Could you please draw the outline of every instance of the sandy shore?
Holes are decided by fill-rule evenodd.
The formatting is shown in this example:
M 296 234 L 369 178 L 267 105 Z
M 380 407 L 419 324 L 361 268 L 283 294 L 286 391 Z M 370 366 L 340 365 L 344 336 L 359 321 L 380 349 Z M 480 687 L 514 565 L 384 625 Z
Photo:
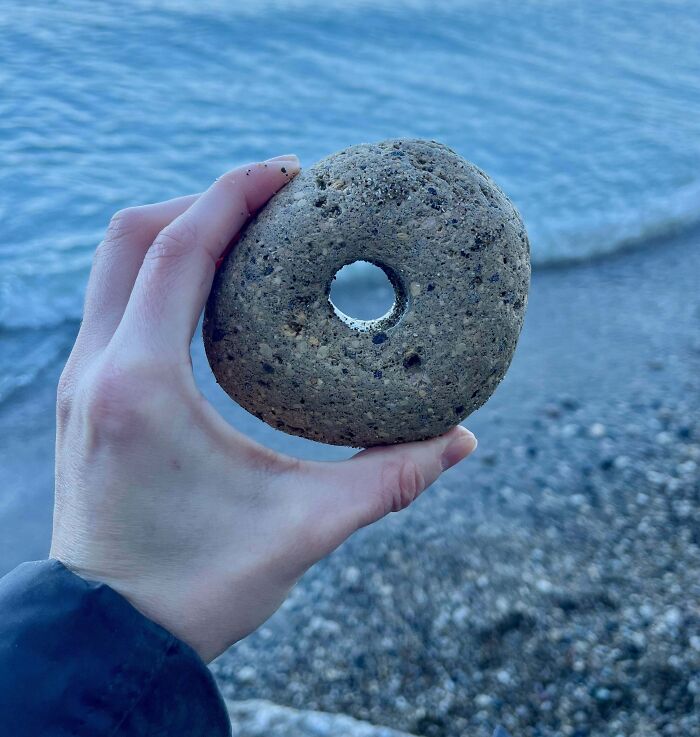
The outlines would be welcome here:
M 242 699 L 261 698 L 296 707 L 340 712 L 419 735 L 487 735 L 500 722 L 515 736 L 689 735 L 700 732 L 700 431 L 697 420 L 700 401 L 700 235 L 695 233 L 593 264 L 536 273 L 526 325 L 513 366 L 494 398 L 467 423 L 481 439 L 476 456 L 451 471 L 410 510 L 361 532 L 303 579 L 283 609 L 262 629 L 218 660 L 213 667 L 227 696 Z M 25 390 L 0 412 L 0 467 L 6 492 L 0 506 L 0 570 L 47 553 L 50 528 L 53 416 L 51 398 L 58 370 L 37 389 Z M 207 394 L 237 426 L 274 448 L 305 456 L 337 458 L 348 453 L 278 434 L 228 402 L 213 383 L 197 346 L 195 364 Z

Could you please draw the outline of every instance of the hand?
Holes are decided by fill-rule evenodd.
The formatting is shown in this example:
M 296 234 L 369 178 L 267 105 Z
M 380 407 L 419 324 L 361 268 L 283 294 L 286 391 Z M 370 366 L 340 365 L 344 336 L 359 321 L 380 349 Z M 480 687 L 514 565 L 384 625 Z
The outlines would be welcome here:
M 212 283 L 216 262 L 250 216 L 300 170 L 297 158 L 289 156 L 235 169 L 217 180 L 204 194 L 122 211 L 115 216 L 95 257 L 87 291 L 82 327 L 60 381 L 58 394 L 55 516 L 51 555 L 82 577 L 105 582 L 129 600 L 140 611 L 192 646 L 208 662 L 257 627 L 277 609 L 300 576 L 359 528 L 408 505 L 447 468 L 467 456 L 475 447 L 474 435 L 459 427 L 431 441 L 367 450 L 346 461 L 331 463 L 302 461 L 273 452 L 249 440 L 227 424 L 206 401 L 194 384 L 189 346 Z

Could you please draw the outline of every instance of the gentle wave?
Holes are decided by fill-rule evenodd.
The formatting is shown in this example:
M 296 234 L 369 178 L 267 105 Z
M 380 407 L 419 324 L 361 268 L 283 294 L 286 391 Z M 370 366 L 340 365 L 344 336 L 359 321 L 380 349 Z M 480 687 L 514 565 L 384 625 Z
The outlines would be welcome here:
M 45 371 L 55 369 L 56 365 L 64 362 L 73 339 L 77 332 L 78 322 L 67 320 L 59 329 L 51 328 L 43 330 L 22 330 L 14 332 L 4 330 L 0 331 L 0 339 L 3 349 L 0 359 L 0 405 L 12 399 L 18 391 L 33 384 Z
M 79 316 L 92 253 L 111 214 L 122 207 L 198 191 L 230 165 L 294 150 L 306 165 L 347 145 L 403 135 L 439 139 L 491 174 L 519 208 L 530 235 L 534 267 L 593 258 L 659 237 L 700 221 L 700 79 L 700 3 L 665 0 L 621 0 L 611 3 L 474 0 L 273 0 L 234 4 L 221 0 L 137 0 L 117 4 L 103 0 L 28 0 L 21 4 L 0 0 L 0 224 L 0 329 L 0 396 L 31 379 L 25 356 L 40 364 L 56 359 L 54 335 L 70 335 Z M 45 354 L 33 352 L 47 340 Z
M 700 180 L 672 194 L 657 197 L 638 210 L 619 211 L 612 217 L 606 213 L 597 217 L 590 212 L 583 223 L 562 223 L 557 231 L 553 226 L 548 230 L 529 227 L 530 238 L 540 245 L 532 254 L 534 267 L 558 266 L 605 256 L 630 248 L 658 242 L 700 223 Z M 3 298 L 0 308 L 0 338 L 26 331 L 38 331 L 72 325 L 81 319 L 84 287 L 87 281 L 90 259 L 84 252 L 75 261 L 52 268 L 45 267 L 39 275 L 28 270 L 11 274 L 7 268 L 0 278 Z M 352 280 L 362 279 L 364 271 L 360 270 L 351 275 Z
M 530 236 L 540 243 L 540 250 L 533 253 L 533 265 L 538 266 L 551 266 L 590 260 L 634 247 L 642 247 L 648 243 L 657 242 L 685 230 L 689 230 L 700 223 L 700 179 L 676 191 L 651 198 L 637 209 L 619 209 L 616 213 L 590 214 L 579 222 L 566 223 L 552 233 L 530 232 Z

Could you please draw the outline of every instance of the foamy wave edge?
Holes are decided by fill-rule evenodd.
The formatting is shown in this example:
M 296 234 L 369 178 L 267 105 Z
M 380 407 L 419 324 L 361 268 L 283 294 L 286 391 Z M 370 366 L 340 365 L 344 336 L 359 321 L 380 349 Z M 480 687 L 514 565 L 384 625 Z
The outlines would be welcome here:
M 597 222 L 588 222 L 582 228 L 582 221 L 551 229 L 549 233 L 538 233 L 536 226 L 530 229 L 531 243 L 535 244 L 532 250 L 532 263 L 535 268 L 546 268 L 591 261 L 620 252 L 644 247 L 692 229 L 700 224 L 700 180 L 696 180 L 674 192 L 612 214 L 608 213 Z
M 596 222 L 593 217 L 589 222 L 582 219 L 552 226 L 526 225 L 532 246 L 532 262 L 535 269 L 556 267 L 591 261 L 623 251 L 639 248 L 677 235 L 700 225 L 700 179 L 672 193 L 615 213 L 605 213 Z M 8 336 L 19 331 L 59 330 L 81 320 L 82 290 L 67 313 L 47 311 L 45 305 L 35 311 L 25 302 L 12 310 L 5 306 L 4 313 L 13 315 L 10 321 L 0 318 L 0 332 Z M 362 274 L 357 273 L 349 278 L 359 286 Z M 47 312 L 52 315 L 47 321 Z

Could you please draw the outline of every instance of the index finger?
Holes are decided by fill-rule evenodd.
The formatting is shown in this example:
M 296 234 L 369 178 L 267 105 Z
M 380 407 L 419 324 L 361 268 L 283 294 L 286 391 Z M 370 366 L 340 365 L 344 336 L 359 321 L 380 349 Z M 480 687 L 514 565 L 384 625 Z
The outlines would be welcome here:
M 297 157 L 291 155 L 237 168 L 220 177 L 182 214 L 160 232 L 146 253 L 121 322 L 115 336 L 116 341 L 126 339 L 131 348 L 136 344 L 145 351 L 189 351 L 189 345 L 212 284 L 216 263 L 231 241 L 253 213 L 301 170 Z

